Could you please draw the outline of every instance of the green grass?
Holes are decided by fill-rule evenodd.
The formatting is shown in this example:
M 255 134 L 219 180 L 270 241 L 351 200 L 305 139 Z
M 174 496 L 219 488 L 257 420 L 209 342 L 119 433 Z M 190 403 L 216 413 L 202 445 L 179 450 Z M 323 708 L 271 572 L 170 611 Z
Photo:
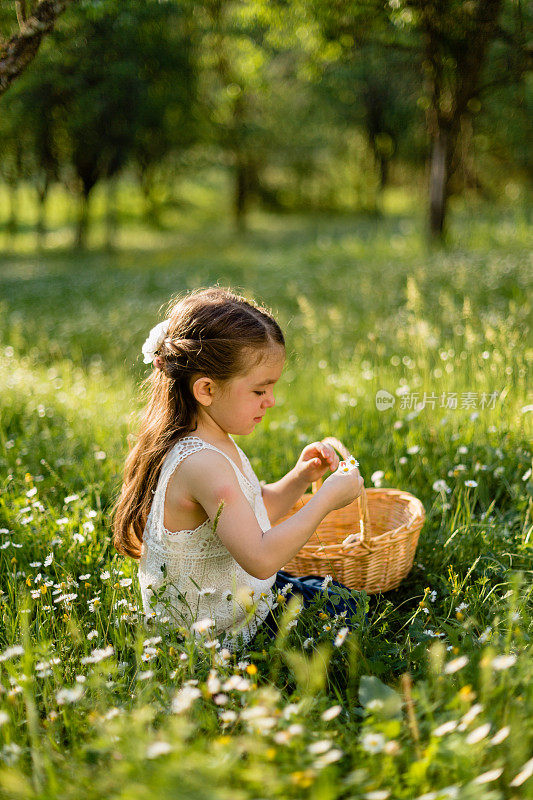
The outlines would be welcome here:
M 0 279 L 0 475 L 1 651 L 0 670 L 0 797 L 151 797 L 177 792 L 185 798 L 440 798 L 512 798 L 531 795 L 533 778 L 516 778 L 532 754 L 531 627 L 533 554 L 531 455 L 531 246 L 529 209 L 456 206 L 452 211 L 453 243 L 443 250 L 429 250 L 422 239 L 423 219 L 409 199 L 390 193 L 383 218 L 251 214 L 249 231 L 239 239 L 220 215 L 221 198 L 208 185 L 190 184 L 182 207 L 168 207 L 161 231 L 145 230 L 139 218 L 140 200 L 125 188 L 120 195 L 122 227 L 116 252 L 104 252 L 99 203 L 88 252 L 71 252 L 64 198 L 54 200 L 46 250 L 35 253 L 31 203 L 24 229 L 9 241 Z M 118 491 L 129 432 L 134 431 L 139 410 L 138 385 L 146 373 L 140 347 L 172 294 L 216 282 L 248 291 L 272 308 L 286 335 L 289 359 L 276 390 L 277 403 L 251 437 L 238 438 L 260 479 L 275 481 L 292 467 L 305 444 L 330 434 L 340 438 L 359 460 L 368 487 L 375 472 L 382 471 L 381 485 L 405 489 L 423 500 L 427 516 L 410 574 L 396 591 L 361 598 L 359 627 L 339 647 L 332 644 L 344 620 L 317 616 L 324 599 L 299 613 L 291 604 L 284 619 L 299 619 L 274 642 L 220 664 L 209 645 L 143 624 L 135 563 L 116 554 L 110 542 L 109 509 Z M 435 408 L 405 409 L 402 394 L 436 395 Z M 172 700 L 188 680 L 200 693 L 182 712 Z M 374 394 L 382 388 L 396 396 L 393 409 L 377 411 Z M 82 662 L 94 648 L 114 650 L 99 663 Z M 246 677 L 240 689 L 223 686 L 234 672 Z M 474 407 L 462 407 L 467 392 L 477 393 Z M 455 391 L 458 408 L 440 407 Z M 437 480 L 445 480 L 450 491 L 433 489 Z

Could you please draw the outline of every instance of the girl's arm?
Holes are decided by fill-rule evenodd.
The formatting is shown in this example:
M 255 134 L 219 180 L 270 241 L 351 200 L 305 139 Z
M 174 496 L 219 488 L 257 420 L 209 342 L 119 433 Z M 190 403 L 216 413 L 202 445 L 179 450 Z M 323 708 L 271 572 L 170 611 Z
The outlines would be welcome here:
M 300 475 L 295 467 L 288 473 L 275 483 L 262 485 L 262 495 L 269 519 L 273 526 L 279 519 L 284 516 L 301 497 L 306 491 L 310 483 L 305 477 Z
M 290 510 L 306 491 L 310 484 L 323 476 L 328 469 L 335 472 L 340 460 L 331 445 L 320 442 L 313 442 L 304 448 L 294 468 L 277 482 L 262 486 L 262 495 L 269 519 L 273 525 Z
M 185 470 L 181 475 L 184 487 L 197 500 L 211 520 L 216 521 L 216 533 L 229 552 L 241 567 L 252 576 L 262 580 L 268 579 L 297 553 L 314 532 L 321 521 L 330 511 L 348 504 L 360 494 L 363 482 L 356 469 L 343 474 L 339 473 L 329 477 L 319 491 L 294 515 L 265 531 L 261 529 L 254 511 L 243 493 L 235 471 L 224 455 L 215 451 L 203 450 L 189 455 L 182 465 Z

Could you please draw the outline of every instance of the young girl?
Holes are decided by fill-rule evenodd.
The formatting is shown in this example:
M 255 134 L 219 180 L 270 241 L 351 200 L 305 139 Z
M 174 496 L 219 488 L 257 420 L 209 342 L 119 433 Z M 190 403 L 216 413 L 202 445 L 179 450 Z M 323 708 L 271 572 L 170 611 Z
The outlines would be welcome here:
M 317 493 L 295 515 L 278 523 L 314 480 L 338 467 L 338 457 L 331 446 L 317 441 L 305 446 L 294 468 L 278 481 L 262 487 L 248 459 L 232 437 L 250 434 L 275 403 L 273 388 L 281 375 L 285 360 L 285 343 L 282 331 L 267 309 L 223 287 L 198 289 L 170 304 L 166 320 L 153 328 L 143 347 L 144 361 L 155 365 L 147 381 L 150 391 L 136 443 L 127 456 L 121 493 L 114 509 L 114 545 L 118 551 L 139 560 L 139 574 L 145 617 L 166 616 L 172 624 L 223 635 L 222 644 L 231 651 L 249 643 L 266 617 L 271 625 L 275 594 L 289 582 L 306 597 L 305 583 L 279 570 L 302 548 L 326 514 L 358 498 L 364 484 L 357 470 L 329 475 Z M 246 613 L 251 595 L 256 612 Z

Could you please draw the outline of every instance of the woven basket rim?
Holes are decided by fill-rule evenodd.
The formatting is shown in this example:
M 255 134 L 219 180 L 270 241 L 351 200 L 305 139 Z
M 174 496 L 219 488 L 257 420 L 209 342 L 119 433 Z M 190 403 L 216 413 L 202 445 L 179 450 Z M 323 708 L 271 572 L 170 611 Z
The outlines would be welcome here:
M 393 541 L 402 533 L 411 533 L 421 528 L 425 521 L 426 515 L 425 508 L 420 499 L 411 493 L 403 490 L 386 487 L 382 489 L 374 487 L 366 490 L 367 496 L 385 495 L 396 500 L 405 501 L 406 507 L 410 513 L 410 518 L 397 527 L 389 529 L 378 534 L 372 534 L 367 541 L 367 546 L 374 550 L 373 544 L 380 545 L 384 540 Z M 327 557 L 327 553 L 321 553 L 322 545 L 316 545 L 306 542 L 299 553 L 306 556 Z M 332 546 L 338 549 L 340 559 L 350 554 L 350 550 L 360 547 L 363 542 L 359 540 L 343 547 L 340 542 Z M 308 498 L 313 497 L 312 493 L 305 493 Z

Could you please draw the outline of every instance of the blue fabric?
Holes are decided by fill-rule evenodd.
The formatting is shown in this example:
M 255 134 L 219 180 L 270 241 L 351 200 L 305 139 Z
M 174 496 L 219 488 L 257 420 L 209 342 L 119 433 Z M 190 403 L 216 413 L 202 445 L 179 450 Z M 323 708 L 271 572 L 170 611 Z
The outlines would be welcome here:
M 303 597 L 304 607 L 309 607 L 316 595 L 323 593 L 322 584 L 324 580 L 323 576 L 311 575 L 296 577 L 285 571 L 277 571 L 275 582 L 272 588 L 281 591 L 289 582 L 293 585 L 285 594 L 287 601 L 292 595 L 299 594 Z M 340 587 L 352 591 L 342 583 L 332 579 L 327 588 L 328 598 L 334 595 L 338 596 L 338 604 L 334 605 L 329 598 L 325 605 L 325 609 L 332 617 L 343 611 L 347 611 L 347 616 L 344 624 L 351 630 L 355 629 L 354 624 L 350 622 L 350 617 L 357 612 L 358 602 L 353 595 L 346 601 L 335 592 L 335 587 Z M 272 639 L 278 632 L 278 619 L 280 612 L 279 607 L 270 612 L 257 630 L 267 630 Z M 365 619 L 368 619 L 368 614 L 365 614 Z

